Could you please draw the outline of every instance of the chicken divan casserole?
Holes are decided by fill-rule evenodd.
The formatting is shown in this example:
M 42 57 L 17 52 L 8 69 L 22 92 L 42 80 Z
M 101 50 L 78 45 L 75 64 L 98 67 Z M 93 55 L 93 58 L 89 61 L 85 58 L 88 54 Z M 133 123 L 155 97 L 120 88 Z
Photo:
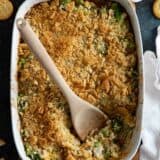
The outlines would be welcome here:
M 136 48 L 134 36 L 132 28 L 130 24 L 129 18 L 124 9 L 117 3 L 109 1 L 99 3 L 100 0 L 95 1 L 71 0 L 52 0 L 48 2 L 41 3 L 35 6 L 27 13 L 26 18 L 56 64 L 61 73 L 71 88 L 77 95 L 99 108 L 108 115 L 109 119 L 104 127 L 96 133 L 88 136 L 84 142 L 80 141 L 74 130 L 71 122 L 71 118 L 68 105 L 66 100 L 54 82 L 49 77 L 29 49 L 26 43 L 21 40 L 18 49 L 19 56 L 18 67 L 18 83 L 19 81 L 18 106 L 21 123 L 21 133 L 27 155 L 32 160 L 118 160 L 123 159 L 123 150 L 129 145 L 136 121 L 136 109 L 138 101 L 138 81 L 137 58 Z

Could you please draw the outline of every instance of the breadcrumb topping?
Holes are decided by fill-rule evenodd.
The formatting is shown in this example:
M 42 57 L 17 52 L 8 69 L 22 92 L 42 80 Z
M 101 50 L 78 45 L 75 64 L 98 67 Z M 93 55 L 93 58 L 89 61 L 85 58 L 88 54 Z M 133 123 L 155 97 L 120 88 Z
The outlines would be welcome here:
M 74 1 L 68 0 L 52 0 L 48 2 L 41 3 L 35 6 L 27 13 L 26 18 L 56 64 L 61 73 L 69 85 L 76 94 L 99 108 L 107 114 L 110 119 L 103 128 L 97 134 L 91 135 L 82 143 L 78 138 L 74 130 L 71 122 L 71 118 L 68 105 L 66 100 L 54 82 L 49 77 L 43 68 L 32 54 L 27 45 L 22 40 L 19 45 L 18 78 L 19 86 L 18 107 L 21 120 L 21 134 L 24 142 L 27 155 L 33 160 L 109 160 L 120 159 L 124 149 L 130 141 L 136 120 L 135 114 L 137 105 L 138 87 L 137 55 L 135 41 L 132 29 L 127 15 L 125 11 L 119 4 L 110 1 L 103 5 L 98 5 L 93 2 L 78 0 Z

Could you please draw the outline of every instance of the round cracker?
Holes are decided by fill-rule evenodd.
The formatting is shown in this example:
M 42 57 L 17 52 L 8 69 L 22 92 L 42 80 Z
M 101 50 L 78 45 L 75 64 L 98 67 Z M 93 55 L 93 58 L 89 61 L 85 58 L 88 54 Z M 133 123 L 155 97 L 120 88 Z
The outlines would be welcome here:
M 9 18 L 12 14 L 13 12 L 13 7 L 12 3 L 8 0 L 0 0 L 0 20 L 5 20 Z
M 156 17 L 160 19 L 160 0 L 155 0 L 153 4 L 153 12 Z

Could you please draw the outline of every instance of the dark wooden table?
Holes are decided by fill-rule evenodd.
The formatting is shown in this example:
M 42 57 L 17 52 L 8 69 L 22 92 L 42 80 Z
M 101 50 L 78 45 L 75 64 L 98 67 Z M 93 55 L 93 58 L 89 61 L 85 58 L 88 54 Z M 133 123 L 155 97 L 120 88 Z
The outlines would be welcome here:
M 0 138 L 4 139 L 6 141 L 6 145 L 5 146 L 0 148 L 0 158 L 3 156 L 7 160 L 18 160 L 18 156 L 15 147 L 13 140 L 11 128 L 10 109 L 10 101 L 9 103 L 10 96 L 9 92 L 10 88 L 10 83 L 9 85 L 10 77 L 10 51 L 11 41 L 12 27 L 13 21 L 16 11 L 19 6 L 23 1 L 24 0 L 12 0 L 14 7 L 14 13 L 12 17 L 9 20 L 5 21 L 0 21 Z M 143 40 L 144 48 L 144 50 L 155 50 L 154 40 L 156 35 L 156 27 L 160 24 L 160 20 L 155 19 L 153 15 L 152 14 L 152 1 L 154 0 L 143 0 L 143 2 L 138 3 L 137 6 L 137 11 L 140 22 Z

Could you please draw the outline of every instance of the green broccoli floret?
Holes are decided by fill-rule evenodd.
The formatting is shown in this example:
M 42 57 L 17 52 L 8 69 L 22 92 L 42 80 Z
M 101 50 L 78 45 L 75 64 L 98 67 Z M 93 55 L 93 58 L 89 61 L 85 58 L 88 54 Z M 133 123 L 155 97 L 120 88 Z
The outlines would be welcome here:
M 122 11 L 120 5 L 116 3 L 112 3 L 111 8 L 112 9 L 114 10 L 114 15 L 117 21 L 119 21 L 120 20 L 122 15 Z
M 60 0 L 60 8 L 61 8 L 65 9 L 66 5 L 72 1 L 70 0 Z
M 25 150 L 28 157 L 32 159 L 30 160 L 42 160 L 42 159 L 38 153 L 39 152 L 34 151 L 30 145 L 26 144 L 25 146 Z
M 75 1 L 76 5 L 80 5 L 84 4 L 84 0 L 77 0 Z
M 113 119 L 112 122 L 112 128 L 115 133 L 119 133 L 121 130 L 123 126 L 123 122 L 121 118 L 122 117 L 117 117 Z

